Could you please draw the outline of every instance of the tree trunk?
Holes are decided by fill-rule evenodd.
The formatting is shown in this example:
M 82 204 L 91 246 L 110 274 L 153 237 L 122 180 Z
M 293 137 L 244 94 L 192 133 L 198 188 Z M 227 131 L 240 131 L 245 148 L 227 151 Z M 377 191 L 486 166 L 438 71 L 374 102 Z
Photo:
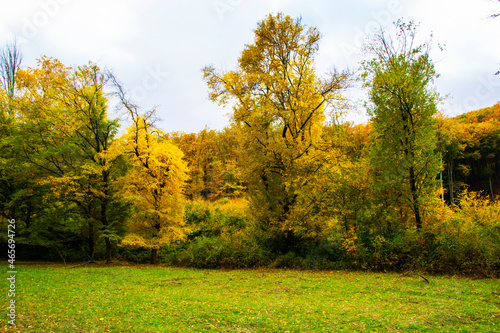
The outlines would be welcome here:
M 108 201 L 108 192 L 109 174 L 106 170 L 102 172 L 103 188 L 103 192 L 104 194 L 101 200 L 101 213 L 100 211 L 101 217 L 101 222 L 103 229 L 109 232 L 107 229 L 108 227 L 107 215 Z M 109 263 L 112 261 L 111 254 L 111 243 L 109 237 L 105 236 L 106 256 L 106 262 Z
M 158 249 L 154 248 L 151 250 L 151 254 L 150 263 L 152 264 L 156 264 L 158 260 Z
M 89 222 L 89 238 L 88 238 L 90 262 L 93 262 L 94 260 L 96 250 L 95 247 L 94 227 L 94 223 L 93 222 Z
M 495 159 L 495 163 L 494 170 L 495 178 L 498 184 L 499 181 L 500 182 L 498 175 L 500 174 L 500 166 L 498 154 L 496 154 Z
M 445 206 L 444 193 L 443 176 L 443 170 L 441 169 L 440 174 L 441 193 L 441 200 L 443 208 Z M 441 155 L 441 159 L 440 157 L 441 167 L 442 169 L 443 161 L 442 152 Z
M 215 182 L 214 177 L 214 173 L 213 166 L 211 166 L 211 175 L 212 191 L 213 195 L 212 196 L 212 201 L 215 201 L 216 197 Z
M 418 199 L 419 199 L 416 186 L 416 182 L 414 168 L 412 165 L 409 170 L 410 174 L 410 185 L 412 194 L 413 208 L 415 217 L 416 225 L 417 230 L 423 229 L 422 228 L 422 223 L 421 219 Z
M 450 202 L 453 207 L 454 203 L 453 186 L 453 160 L 450 160 L 448 166 L 448 174 L 449 184 L 450 198 Z
M 26 219 L 25 218 L 26 229 L 29 229 L 31 224 L 31 219 L 33 211 L 33 207 L 31 201 L 31 200 L 27 202 Z
M 285 247 L 286 252 L 291 252 L 294 250 L 295 246 L 295 239 L 294 234 L 292 230 L 286 230 L 284 233 Z
M 106 263 L 108 264 L 112 262 L 112 261 L 111 243 L 109 237 L 105 237 L 106 253 Z
M 495 197 L 492 185 L 491 174 L 489 177 L 489 181 L 491 196 L 493 202 L 495 202 Z

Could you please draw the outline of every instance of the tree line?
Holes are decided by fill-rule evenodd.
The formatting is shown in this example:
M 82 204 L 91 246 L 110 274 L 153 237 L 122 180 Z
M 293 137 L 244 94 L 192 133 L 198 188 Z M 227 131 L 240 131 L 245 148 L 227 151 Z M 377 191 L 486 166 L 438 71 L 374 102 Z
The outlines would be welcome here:
M 147 249 L 149 261 L 201 267 L 248 267 L 257 265 L 391 269 L 416 268 L 436 272 L 454 270 L 469 273 L 480 267 L 483 275 L 496 275 L 500 269 L 499 206 L 495 196 L 499 182 L 500 105 L 449 118 L 437 113 L 440 98 L 433 83 L 438 76 L 431 58 L 431 41 L 418 44 L 417 24 L 397 21 L 393 30 L 379 30 L 365 46 L 366 61 L 360 63 L 361 75 L 335 70 L 324 78 L 317 75 L 314 64 L 321 38 L 320 31 L 282 13 L 268 16 L 257 25 L 254 42 L 245 46 L 234 70 L 221 71 L 209 65 L 202 69 L 210 100 L 232 108 L 229 126 L 219 131 L 205 129 L 197 133 L 165 133 L 155 125 L 156 110 L 144 111 L 128 97 L 126 89 L 112 73 L 92 63 L 71 68 L 52 58 L 42 57 L 35 68 L 22 68 L 21 54 L 15 43 L 5 46 L 1 55 L 1 172 L 0 206 L 4 220 L 15 218 L 18 224 L 17 242 L 24 244 L 27 257 L 46 259 L 57 255 L 63 260 L 133 258 L 141 252 L 130 248 Z M 343 91 L 354 81 L 361 81 L 368 92 L 366 106 L 371 120 L 366 124 L 356 125 L 342 120 L 348 102 Z M 119 136 L 119 120 L 110 118 L 108 107 L 113 98 L 127 117 L 128 128 Z M 482 236 L 483 245 L 473 243 Z

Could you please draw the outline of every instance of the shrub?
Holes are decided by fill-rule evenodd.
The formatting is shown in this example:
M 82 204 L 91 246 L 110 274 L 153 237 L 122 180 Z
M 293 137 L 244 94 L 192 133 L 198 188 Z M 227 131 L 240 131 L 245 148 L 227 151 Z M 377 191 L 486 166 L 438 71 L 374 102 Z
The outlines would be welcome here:
M 430 273 L 457 274 L 494 277 L 500 275 L 500 202 L 493 203 L 474 192 L 465 192 L 456 200 L 459 204 L 454 210 L 437 204 L 435 210 L 426 212 L 426 222 L 422 230 L 418 230 L 392 220 L 384 220 L 384 216 L 377 216 L 365 213 L 347 233 L 339 230 L 326 239 L 322 238 L 310 239 L 301 243 L 296 249 L 285 253 L 273 252 L 272 244 L 268 244 L 271 240 L 262 236 L 247 213 L 245 200 L 225 200 L 212 203 L 206 202 L 190 202 L 186 208 L 186 222 L 193 231 L 185 242 L 164 249 L 165 256 L 162 261 L 177 265 L 202 268 L 244 268 L 262 266 L 277 268 L 316 269 L 356 269 L 380 271 L 399 271 L 414 270 Z M 134 259 L 132 253 L 128 253 L 130 259 L 143 260 L 138 252 Z
M 247 212 L 247 202 L 243 199 L 235 199 L 231 200 L 223 199 L 214 203 L 203 201 L 199 201 L 189 202 L 185 208 L 185 222 L 193 231 L 191 235 L 191 239 L 202 235 L 207 236 L 217 236 L 224 232 L 240 230 L 247 228 L 251 224 Z
M 268 254 L 258 244 L 252 228 L 252 222 L 247 213 L 247 202 L 243 199 L 223 199 L 216 202 L 196 201 L 187 204 L 185 214 L 186 223 L 193 231 L 186 242 L 172 246 L 166 250 L 166 256 L 162 261 L 177 265 L 201 268 L 244 268 L 268 265 Z
M 204 268 L 248 268 L 268 265 L 268 254 L 246 235 L 240 233 L 229 236 L 225 234 L 217 237 L 212 237 L 200 236 L 186 244 L 183 248 L 171 253 L 167 261 L 172 264 L 189 267 Z
M 435 239 L 432 245 L 433 259 L 433 269 L 439 272 L 487 276 L 500 276 L 500 202 L 491 203 L 489 199 L 483 198 L 480 193 L 465 191 L 459 198 L 455 211 L 445 208 L 440 211 L 439 222 L 432 226 Z
M 120 260 L 124 260 L 129 262 L 138 263 L 146 263 L 150 262 L 151 253 L 151 249 L 139 248 L 119 247 L 118 250 L 118 257 Z

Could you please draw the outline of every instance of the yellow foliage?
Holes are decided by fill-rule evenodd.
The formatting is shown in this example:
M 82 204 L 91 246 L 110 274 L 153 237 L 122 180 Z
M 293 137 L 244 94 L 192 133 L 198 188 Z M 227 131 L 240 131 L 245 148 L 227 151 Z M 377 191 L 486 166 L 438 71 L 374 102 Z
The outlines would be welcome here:
M 280 13 L 276 15 L 269 15 L 257 25 L 254 44 L 246 45 L 238 61 L 238 68 L 233 71 L 219 73 L 212 67 L 204 67 L 204 77 L 209 87 L 211 100 L 226 104 L 231 98 L 234 102 L 231 125 L 238 134 L 239 144 L 242 148 L 241 162 L 244 166 L 243 175 L 249 187 L 253 217 L 267 230 L 269 236 L 288 239 L 324 236 L 330 228 L 325 222 L 316 203 L 317 194 L 313 194 L 320 171 L 326 163 L 328 153 L 321 149 L 323 138 L 323 128 L 328 107 L 343 102 L 340 93 L 347 80 L 348 73 L 333 73 L 326 79 L 317 78 L 314 67 L 314 56 L 317 51 L 320 35 L 317 29 L 304 27 L 300 21 Z
M 436 222 L 429 225 L 429 230 L 435 232 L 453 233 L 457 240 L 466 235 L 475 235 L 478 241 L 481 234 L 500 227 L 500 201 L 493 202 L 479 193 L 481 192 L 474 192 L 464 191 L 458 198 L 458 204 L 453 208 L 446 206 L 441 206 L 436 209 Z
M 186 180 L 188 170 L 181 151 L 170 142 L 162 138 L 163 133 L 153 128 L 146 118 L 137 117 L 133 124 L 111 149 L 110 154 L 116 155 L 123 154 L 131 165 L 128 173 L 118 180 L 119 192 L 123 198 L 135 206 L 129 223 L 130 233 L 123 241 L 121 245 L 156 249 L 164 244 L 183 239 L 186 233 L 183 220 L 183 187 Z
M 465 191 L 459 198 L 459 208 L 455 214 L 463 221 L 468 224 L 476 224 L 486 226 L 500 225 L 500 201 L 493 202 L 483 197 L 480 192 L 471 192 Z

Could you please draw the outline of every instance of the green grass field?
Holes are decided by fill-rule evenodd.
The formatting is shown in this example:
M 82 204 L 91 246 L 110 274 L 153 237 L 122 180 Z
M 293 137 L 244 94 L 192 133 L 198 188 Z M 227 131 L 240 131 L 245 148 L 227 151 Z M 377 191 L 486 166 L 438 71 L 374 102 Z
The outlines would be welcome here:
M 0 328 L 8 332 L 378 332 L 500 332 L 500 280 L 474 280 L 450 277 L 429 277 L 430 284 L 418 276 L 348 272 L 318 272 L 283 270 L 237 270 L 231 271 L 186 269 L 148 266 L 121 266 L 105 267 L 83 266 L 69 269 L 56 265 L 18 264 L 16 290 L 17 328 L 9 327 L 3 314 Z M 8 281 L 4 278 L 0 288 L 4 301 L 2 307 L 7 314 Z M 8 267 L 2 264 L 1 269 L 6 272 Z

